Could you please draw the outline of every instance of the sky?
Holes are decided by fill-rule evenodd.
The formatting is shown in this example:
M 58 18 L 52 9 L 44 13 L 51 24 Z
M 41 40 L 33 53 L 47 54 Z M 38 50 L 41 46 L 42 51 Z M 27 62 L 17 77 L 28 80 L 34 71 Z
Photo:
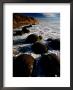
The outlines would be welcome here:
M 30 16 L 38 18 L 60 18 L 60 13 L 19 13 L 22 14 L 24 16 Z

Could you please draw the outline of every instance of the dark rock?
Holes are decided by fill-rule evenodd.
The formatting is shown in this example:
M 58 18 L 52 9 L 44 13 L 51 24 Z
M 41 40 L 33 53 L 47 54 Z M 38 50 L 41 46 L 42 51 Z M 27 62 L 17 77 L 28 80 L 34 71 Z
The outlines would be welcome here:
M 15 31 L 14 33 L 13 31 L 13 36 L 19 36 L 17 35 L 21 36 L 22 35 L 22 31 Z
M 49 54 L 47 55 L 43 55 L 40 59 L 40 63 L 41 71 L 41 75 L 43 75 L 49 77 L 55 77 L 56 74 L 59 78 L 60 74 L 60 63 L 56 55 L 54 54 Z
M 17 60 L 13 60 L 13 76 L 16 77 L 26 77 L 31 76 L 33 68 L 34 58 L 30 55 L 26 54 L 22 54 L 20 55 L 15 59 Z
M 55 40 L 50 40 L 50 43 L 49 41 L 48 46 L 55 50 L 60 50 L 60 40 L 58 39 L 53 39 Z
M 22 29 L 22 33 L 29 33 L 30 32 L 27 28 L 23 27 Z
M 34 34 L 30 34 L 26 39 L 25 42 L 28 43 L 36 43 L 34 42 L 38 41 L 38 36 Z
M 16 58 L 17 57 L 13 56 L 13 60 L 16 60 Z
M 31 23 L 30 25 L 24 26 L 24 28 L 28 28 L 32 27 Z
M 48 49 L 49 48 L 45 47 L 47 46 L 39 42 L 34 43 L 31 47 L 33 52 L 37 54 L 42 54 L 47 53 Z
M 52 38 L 48 38 L 47 41 L 52 41 L 53 39 Z

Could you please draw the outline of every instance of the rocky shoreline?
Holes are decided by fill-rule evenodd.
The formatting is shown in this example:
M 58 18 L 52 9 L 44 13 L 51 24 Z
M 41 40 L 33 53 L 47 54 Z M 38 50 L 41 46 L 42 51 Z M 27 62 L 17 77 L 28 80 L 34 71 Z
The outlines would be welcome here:
M 38 20 L 37 20 L 32 17 L 27 16 L 23 16 L 18 13 L 14 13 L 13 16 L 13 29 L 19 28 L 24 25 L 26 26 L 31 25 L 35 25 L 39 23 Z
M 29 35 L 25 37 L 27 38 L 21 39 L 13 40 L 13 77 L 60 77 L 60 39 L 56 39 L 50 38 L 49 37 L 45 40 L 43 39 L 43 35 L 38 35 L 30 32 L 32 31 L 28 29 L 31 27 L 33 27 L 32 25 L 37 23 L 37 22 L 35 19 L 31 18 L 34 20 L 35 20 L 35 21 L 31 23 L 29 21 L 29 26 L 28 24 L 26 25 L 18 23 L 18 24 L 19 25 L 15 24 L 16 19 L 15 21 L 16 16 L 16 14 L 14 18 L 13 22 L 14 20 L 13 28 L 16 29 L 14 28 L 19 28 L 20 26 L 24 26 L 20 28 L 22 29 L 20 30 L 13 30 L 13 37 L 21 37 L 23 34 L 24 36 L 28 34 Z M 18 18 L 17 16 L 18 22 L 21 22 L 18 20 L 21 20 L 19 16 Z M 24 19 L 21 19 L 25 22 L 26 22 L 26 20 L 24 21 Z

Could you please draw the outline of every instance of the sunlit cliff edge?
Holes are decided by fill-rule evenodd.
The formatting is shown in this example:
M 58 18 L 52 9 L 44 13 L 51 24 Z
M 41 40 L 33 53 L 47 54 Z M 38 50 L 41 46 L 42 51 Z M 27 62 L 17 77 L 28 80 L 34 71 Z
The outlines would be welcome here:
M 14 13 L 13 16 L 13 29 L 18 28 L 24 25 L 34 25 L 39 23 L 38 20 L 35 19 L 35 18 L 28 16 L 24 16 L 17 13 Z

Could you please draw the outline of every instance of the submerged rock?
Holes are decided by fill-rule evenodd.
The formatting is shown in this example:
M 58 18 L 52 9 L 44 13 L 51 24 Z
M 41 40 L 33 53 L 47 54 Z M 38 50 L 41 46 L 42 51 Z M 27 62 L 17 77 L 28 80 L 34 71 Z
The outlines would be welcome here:
M 18 48 L 19 52 L 24 53 L 31 50 L 31 47 L 29 46 L 23 46 L 25 47 L 20 47 Z
M 20 39 L 16 40 L 13 40 L 13 45 L 21 45 L 25 43 L 25 39 Z

